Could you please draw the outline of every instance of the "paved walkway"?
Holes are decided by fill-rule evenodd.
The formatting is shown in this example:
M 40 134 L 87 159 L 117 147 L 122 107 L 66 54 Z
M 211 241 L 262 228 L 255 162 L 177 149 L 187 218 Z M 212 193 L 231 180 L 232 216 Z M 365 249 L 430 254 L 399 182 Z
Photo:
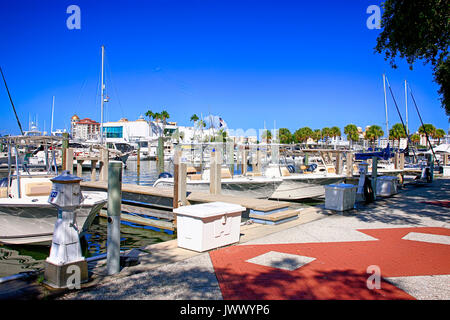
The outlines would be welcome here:
M 450 212 L 449 208 L 450 190 L 450 180 L 438 179 L 431 185 L 418 186 L 408 185 L 397 195 L 342 215 L 337 214 L 329 215 L 327 211 L 316 209 L 301 211 L 299 220 L 276 226 L 251 225 L 241 227 L 241 244 L 223 248 L 200 254 L 176 247 L 176 241 L 150 246 L 144 251 L 134 252 L 140 256 L 140 265 L 124 268 L 118 276 L 99 278 L 95 286 L 66 294 L 62 299 L 282 299 L 290 300 L 297 299 L 450 299 Z

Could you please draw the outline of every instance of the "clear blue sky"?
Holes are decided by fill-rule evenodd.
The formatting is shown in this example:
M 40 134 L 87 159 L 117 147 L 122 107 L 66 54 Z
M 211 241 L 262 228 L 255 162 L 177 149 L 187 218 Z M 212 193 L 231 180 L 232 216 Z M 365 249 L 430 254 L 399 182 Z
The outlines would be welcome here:
M 115 121 L 122 117 L 134 120 L 149 109 L 156 112 L 166 108 L 172 119 L 182 125 L 190 125 L 189 119 L 192 114 L 218 114 L 234 129 L 261 129 L 266 121 L 266 127 L 286 127 L 293 131 L 306 125 L 313 129 L 336 125 L 342 128 L 350 122 L 362 127 L 375 124 L 385 128 L 385 118 L 382 73 L 386 71 L 403 116 L 405 112 L 403 81 L 407 79 L 413 89 L 424 121 L 448 131 L 448 120 L 438 98 L 437 85 L 432 82 L 431 68 L 418 61 L 412 72 L 404 62 L 395 71 L 373 50 L 379 30 L 370 30 L 366 27 L 367 7 L 372 4 L 380 5 L 381 0 L 335 1 L 309 1 L 151 0 L 145 1 L 17 0 L 0 2 L 0 61 L 19 116 L 25 130 L 30 117 L 38 117 L 40 130 L 50 128 L 52 96 L 56 95 L 54 128 L 68 128 L 73 113 L 100 121 L 99 81 L 101 62 L 101 44 L 106 46 L 106 84 L 110 102 L 106 105 L 105 120 Z M 19 133 L 18 128 L 4 85 L 0 82 L 0 134 Z M 81 10 L 81 30 L 69 30 L 66 26 L 67 6 L 77 4 Z M 392 99 L 388 94 L 389 127 L 400 121 Z M 411 101 L 409 101 L 409 130 L 416 130 L 420 123 Z

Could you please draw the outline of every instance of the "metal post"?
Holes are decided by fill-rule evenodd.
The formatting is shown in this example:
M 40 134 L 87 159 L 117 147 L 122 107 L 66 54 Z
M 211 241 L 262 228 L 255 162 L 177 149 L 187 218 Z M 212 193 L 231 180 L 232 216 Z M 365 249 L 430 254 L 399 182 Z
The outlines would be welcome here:
M 108 217 L 107 236 L 107 270 L 109 276 L 120 272 L 120 226 L 121 204 L 122 193 L 121 189 L 122 185 L 122 161 L 110 161 L 108 165 L 108 198 L 107 213 Z
M 11 153 L 11 145 L 8 141 L 8 172 L 7 189 L 7 197 L 9 197 L 9 187 L 11 179 L 11 168 L 12 164 Z
M 15 160 L 16 174 L 17 182 L 17 186 L 18 198 L 21 198 L 21 194 L 20 177 L 19 159 L 19 154 L 17 148 L 17 146 L 14 146 L 15 152 L 15 156 L 16 156 Z
M 104 115 L 103 117 L 104 109 L 104 91 L 105 87 L 104 82 L 104 47 L 103 45 L 101 46 L 102 52 L 102 57 L 101 76 L 101 114 L 100 133 L 100 144 L 103 145 L 103 121 Z

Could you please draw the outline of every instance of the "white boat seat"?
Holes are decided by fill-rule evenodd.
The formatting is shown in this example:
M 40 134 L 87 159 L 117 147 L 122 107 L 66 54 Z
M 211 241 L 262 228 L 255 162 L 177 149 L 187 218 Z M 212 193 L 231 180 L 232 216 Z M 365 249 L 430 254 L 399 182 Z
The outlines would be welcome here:
M 0 198 L 7 198 L 7 187 L 0 187 Z
M 31 196 L 41 196 L 50 195 L 50 194 L 52 187 L 52 183 L 48 181 L 43 181 L 39 182 L 31 182 L 26 184 L 25 187 L 25 192 L 26 196 L 30 197 Z

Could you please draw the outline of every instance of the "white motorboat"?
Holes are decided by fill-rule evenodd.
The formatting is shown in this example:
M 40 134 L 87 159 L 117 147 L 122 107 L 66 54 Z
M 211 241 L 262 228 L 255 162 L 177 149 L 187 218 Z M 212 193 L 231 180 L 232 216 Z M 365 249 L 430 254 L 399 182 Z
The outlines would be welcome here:
M 275 190 L 279 187 L 283 180 L 279 178 L 269 178 L 262 176 L 231 176 L 227 168 L 222 168 L 221 189 L 221 193 L 225 195 L 230 195 L 255 198 L 267 198 L 271 196 Z M 189 174 L 186 183 L 187 192 L 204 192 L 209 193 L 210 187 L 209 169 L 205 169 L 202 174 Z M 162 177 L 155 181 L 153 187 L 169 188 L 173 188 L 174 181 L 173 177 Z
M 317 171 L 317 167 L 313 170 L 304 170 L 303 173 L 296 173 L 294 167 L 294 166 L 283 166 L 272 164 L 266 168 L 265 173 L 266 177 L 277 177 L 282 179 L 282 182 L 270 197 L 271 199 L 286 200 L 300 200 L 325 196 L 325 190 L 324 186 L 326 185 L 343 182 L 346 179 L 344 174 L 339 175 L 335 173 L 327 171 Z
M 52 186 L 50 179 L 55 176 L 39 174 L 41 175 L 28 175 L 20 176 L 19 184 L 15 176 L 9 186 L 0 188 L 0 242 L 8 244 L 18 244 L 47 245 L 51 243 L 54 226 L 57 218 L 57 208 L 47 202 Z M 90 226 L 96 215 L 107 201 L 107 193 L 96 191 L 82 191 L 83 201 L 81 207 L 77 209 L 76 222 L 81 237 Z

